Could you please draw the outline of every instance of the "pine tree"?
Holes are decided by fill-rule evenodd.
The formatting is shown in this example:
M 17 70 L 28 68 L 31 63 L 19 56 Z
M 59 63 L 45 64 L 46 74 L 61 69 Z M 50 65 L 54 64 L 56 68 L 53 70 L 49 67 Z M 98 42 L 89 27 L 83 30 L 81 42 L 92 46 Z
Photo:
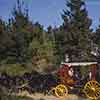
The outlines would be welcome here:
M 63 55 L 67 53 L 69 55 L 70 59 L 70 61 L 85 61 L 89 60 L 90 53 L 91 49 L 90 51 L 91 44 L 90 46 L 91 39 L 90 41 L 91 30 L 90 27 L 92 22 L 90 18 L 88 17 L 88 13 L 85 6 L 85 2 L 82 0 L 69 0 L 67 1 L 66 2 L 66 8 L 67 9 L 63 10 L 62 18 L 63 20 L 63 24 L 60 28 L 60 38 L 59 36 L 60 40 L 60 48 L 63 48 L 59 51 L 63 51 Z
M 13 42 L 10 37 L 9 34 L 8 29 L 6 28 L 8 28 L 5 22 L 5 20 L 4 22 L 1 18 L 0 21 L 0 64 L 2 61 L 5 62 L 7 61 L 7 58 L 8 52 L 10 48 L 13 44 Z
M 100 59 L 100 24 L 97 29 L 96 30 L 96 31 L 93 35 L 92 41 L 93 39 L 93 44 L 96 45 L 92 47 L 94 51 L 96 54 L 97 61 L 99 61 Z
M 12 14 L 13 15 L 11 19 L 9 20 L 10 28 L 11 28 L 10 31 L 11 29 L 10 35 L 12 39 L 14 42 L 14 46 L 10 49 L 9 54 L 9 58 L 11 54 L 12 58 L 13 56 L 13 60 L 15 57 L 15 62 L 24 63 L 26 62 L 28 58 L 27 57 L 27 50 L 29 45 L 32 40 L 33 36 L 32 31 L 33 33 L 33 26 L 31 22 L 32 21 L 29 21 L 28 13 L 28 9 L 24 10 L 23 11 L 22 5 L 20 1 L 21 0 L 17 0 L 17 4 L 16 7 L 14 7 Z

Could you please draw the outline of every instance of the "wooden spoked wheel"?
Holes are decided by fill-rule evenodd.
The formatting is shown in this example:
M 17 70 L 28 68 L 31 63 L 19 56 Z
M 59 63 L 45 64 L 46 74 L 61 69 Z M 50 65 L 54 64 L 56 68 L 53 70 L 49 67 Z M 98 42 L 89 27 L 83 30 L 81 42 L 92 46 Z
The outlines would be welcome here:
M 60 98 L 64 98 L 68 93 L 68 90 L 66 86 L 62 84 L 61 84 L 57 86 L 56 85 L 55 91 L 55 95 Z
M 49 94 L 55 95 L 55 88 L 52 88 L 49 92 Z
M 88 81 L 84 87 L 84 92 L 88 98 L 92 100 L 96 100 L 100 98 L 100 84 L 96 81 L 89 81 L 89 83 Z

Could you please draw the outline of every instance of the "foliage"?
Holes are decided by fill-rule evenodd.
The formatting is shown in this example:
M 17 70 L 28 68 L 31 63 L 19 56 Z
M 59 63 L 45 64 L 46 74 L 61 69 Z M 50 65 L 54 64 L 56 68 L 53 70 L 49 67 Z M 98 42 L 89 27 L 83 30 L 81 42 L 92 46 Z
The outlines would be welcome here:
M 59 44 L 58 48 L 60 48 L 60 51 L 62 55 L 68 54 L 70 59 L 70 61 L 89 61 L 89 58 L 91 50 L 91 42 L 90 38 L 91 34 L 91 28 L 90 30 L 91 22 L 92 24 L 90 17 L 89 19 L 88 14 L 85 6 L 85 2 L 82 0 L 68 0 L 66 3 L 66 8 L 67 9 L 63 10 L 62 18 L 63 20 L 63 24 L 60 28 L 60 30 L 57 35 L 57 43 Z
M 23 65 L 25 64 L 4 64 L 0 66 L 0 73 L 5 72 L 9 75 L 13 76 L 18 75 L 22 75 L 26 72 L 31 72 L 33 70 L 31 64 Z
M 30 55 L 31 57 L 32 55 L 32 59 L 33 65 L 38 67 L 39 68 L 43 68 L 41 69 L 48 67 L 50 63 L 52 65 L 55 64 L 56 64 L 56 55 L 54 55 L 54 46 L 56 46 L 52 43 L 53 42 L 48 40 L 42 44 L 41 45 L 40 41 L 33 40 L 30 45 L 29 47 Z
M 23 8 L 23 6 L 20 0 L 17 0 L 17 4 L 16 5 L 13 9 L 11 18 L 9 18 L 8 22 L 3 21 L 2 17 L 1 19 L 0 17 L 0 72 L 5 71 L 10 74 L 14 75 L 15 74 L 22 74 L 27 71 L 32 71 L 30 70 L 36 69 L 42 71 L 48 71 L 56 69 L 59 65 L 64 59 L 64 57 L 67 53 L 69 55 L 70 61 L 74 61 L 78 62 L 81 61 L 91 61 L 91 54 L 92 48 L 95 48 L 93 44 L 92 46 L 91 43 L 95 44 L 100 50 L 100 27 L 97 28 L 96 32 L 93 33 L 91 29 L 92 20 L 89 18 L 85 3 L 83 0 L 67 0 L 66 3 L 66 9 L 64 9 L 62 14 L 61 16 L 63 20 L 63 24 L 59 27 L 58 28 L 56 27 L 52 28 L 52 26 L 49 26 L 46 31 L 42 25 L 38 22 L 33 23 L 30 19 L 28 14 L 28 10 L 27 8 Z
M 0 70 L 2 71 L 6 71 L 11 74 L 21 73 L 21 71 L 25 72 L 26 70 L 28 71 L 27 67 L 24 67 L 24 68 L 20 65 L 25 64 L 26 66 L 29 62 L 31 65 L 32 66 L 28 68 L 32 69 L 40 67 L 42 69 L 43 67 L 47 69 L 49 65 L 54 66 L 52 65 L 56 64 L 56 58 L 57 56 L 55 54 L 55 45 L 52 39 L 49 39 L 49 35 L 47 33 L 43 28 L 43 26 L 38 23 L 39 22 L 34 23 L 29 20 L 28 11 L 28 9 L 23 10 L 21 2 L 18 0 L 17 0 L 17 4 L 14 8 L 12 13 L 12 17 L 9 20 L 7 24 L 1 19 L 0 22 L 0 42 L 0 60 L 1 66 Z M 25 68 L 25 70 L 23 69 Z M 39 60 L 36 60 L 37 59 Z M 11 64 L 13 65 L 10 65 Z

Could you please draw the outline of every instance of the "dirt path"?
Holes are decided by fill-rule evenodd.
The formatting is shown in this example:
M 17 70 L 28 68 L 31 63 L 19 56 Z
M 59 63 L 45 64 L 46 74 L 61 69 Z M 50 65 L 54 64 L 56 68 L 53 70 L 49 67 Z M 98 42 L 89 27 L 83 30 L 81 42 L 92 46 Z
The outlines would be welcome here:
M 46 95 L 46 96 L 42 94 L 38 93 L 36 93 L 32 95 L 28 94 L 30 93 L 24 92 L 22 93 L 16 94 L 19 96 L 26 96 L 32 98 L 34 100 L 87 100 L 89 99 L 84 99 L 77 96 L 73 94 L 70 94 L 63 98 L 58 98 L 54 96 L 50 95 L 51 96 Z

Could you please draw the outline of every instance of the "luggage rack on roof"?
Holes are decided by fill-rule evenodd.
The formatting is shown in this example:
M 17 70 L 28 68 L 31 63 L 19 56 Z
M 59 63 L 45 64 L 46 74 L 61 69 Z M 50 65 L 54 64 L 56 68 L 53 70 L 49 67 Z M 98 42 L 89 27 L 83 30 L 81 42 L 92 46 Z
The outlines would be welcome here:
M 75 62 L 69 63 L 64 62 L 60 63 L 63 65 L 63 64 L 71 66 L 85 66 L 90 65 L 97 64 L 97 62 Z

